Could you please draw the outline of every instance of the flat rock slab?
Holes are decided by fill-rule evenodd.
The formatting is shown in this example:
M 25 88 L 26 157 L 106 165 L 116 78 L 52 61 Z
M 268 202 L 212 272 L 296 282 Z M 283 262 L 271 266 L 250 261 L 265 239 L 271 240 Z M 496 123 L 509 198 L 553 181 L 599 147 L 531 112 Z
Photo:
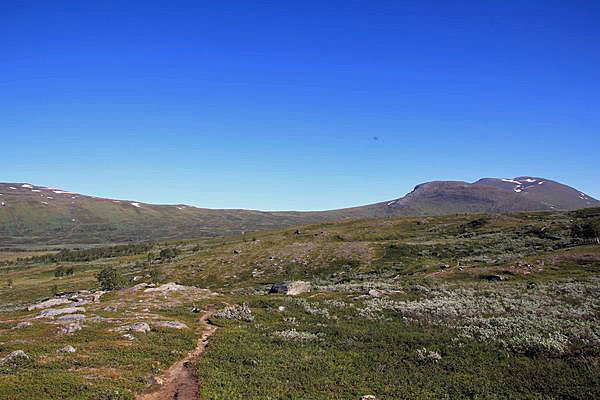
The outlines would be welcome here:
M 72 353 L 76 352 L 76 350 L 73 346 L 69 345 L 57 350 L 57 352 L 68 353 Z
M 31 311 L 37 309 L 43 309 L 60 305 L 71 303 L 70 299 L 64 298 L 52 298 L 54 299 L 49 299 L 45 301 L 32 305 L 28 307 L 28 311 Z
M 164 284 L 158 287 L 154 288 L 149 288 L 144 290 L 145 293 L 160 292 L 180 291 L 190 289 L 196 289 L 182 285 L 180 285 L 174 282 L 170 283 Z
M 32 326 L 33 324 L 33 323 L 28 321 L 24 321 L 19 323 L 12 329 L 21 329 Z
M 52 318 L 58 315 L 66 314 L 79 313 L 83 313 L 86 311 L 85 308 L 81 307 L 66 307 L 68 308 L 56 309 L 49 309 L 42 311 L 38 317 L 36 318 Z
M 185 324 L 177 321 L 158 321 L 153 323 L 153 325 L 161 327 L 179 329 L 186 329 L 189 327 Z
M 69 315 L 64 315 L 56 318 L 55 321 L 60 322 L 66 322 L 79 321 L 83 320 L 87 317 L 86 316 L 82 314 L 67 314 Z
M 147 323 L 143 322 L 139 322 L 135 323 L 126 325 L 113 329 L 113 331 L 118 332 L 127 332 L 142 333 L 146 333 L 150 331 L 151 329 L 149 325 Z

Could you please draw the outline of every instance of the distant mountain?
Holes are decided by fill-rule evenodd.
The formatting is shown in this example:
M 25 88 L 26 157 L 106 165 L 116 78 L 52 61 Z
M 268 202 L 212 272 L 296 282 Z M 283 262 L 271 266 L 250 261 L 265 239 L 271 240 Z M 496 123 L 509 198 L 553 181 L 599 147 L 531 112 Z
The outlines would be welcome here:
M 387 203 L 386 206 L 393 208 L 402 215 L 436 215 L 456 213 L 492 213 L 518 211 L 549 210 L 568 210 L 600 206 L 599 201 L 571 187 L 548 179 L 535 177 L 524 176 L 508 179 L 484 178 L 472 183 L 456 181 L 436 181 L 417 185 L 412 192 L 401 198 Z
M 0 245 L 8 246 L 15 245 L 91 244 L 164 239 L 180 239 L 204 236 L 225 235 L 299 224 L 348 218 L 365 218 L 404 215 L 438 215 L 458 213 L 493 213 L 518 211 L 575 209 L 600 206 L 600 202 L 570 187 L 544 178 L 519 177 L 510 179 L 485 178 L 473 183 L 450 181 L 437 181 L 421 184 L 404 197 L 391 201 L 345 209 L 315 212 L 268 212 L 249 210 L 223 210 L 199 208 L 181 204 L 175 205 L 153 205 L 137 201 L 106 199 L 24 183 L 0 183 Z

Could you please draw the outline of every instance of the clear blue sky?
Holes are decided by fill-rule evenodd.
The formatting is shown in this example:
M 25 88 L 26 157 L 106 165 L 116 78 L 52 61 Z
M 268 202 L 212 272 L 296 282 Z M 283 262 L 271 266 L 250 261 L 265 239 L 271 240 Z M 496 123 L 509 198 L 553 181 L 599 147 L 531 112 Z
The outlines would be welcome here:
M 158 203 L 183 203 L 210 208 L 297 209 L 332 209 L 398 198 L 420 182 L 441 179 L 473 181 L 481 177 L 543 176 L 569 184 L 600 199 L 600 1 L 553 1 L 247 1 L 3 1 L 0 8 L 0 181 L 33 183 L 95 195 Z

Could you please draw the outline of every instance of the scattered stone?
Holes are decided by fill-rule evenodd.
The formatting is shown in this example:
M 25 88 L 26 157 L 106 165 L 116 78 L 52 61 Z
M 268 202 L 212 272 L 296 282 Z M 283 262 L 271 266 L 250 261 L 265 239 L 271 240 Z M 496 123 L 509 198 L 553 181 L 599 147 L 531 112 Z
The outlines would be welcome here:
M 105 306 L 104 311 L 111 312 L 116 312 L 118 311 L 118 307 L 114 305 L 110 305 L 106 307 Z
M 299 294 L 306 293 L 311 291 L 311 286 L 310 282 L 302 281 L 292 281 L 290 282 L 284 282 L 273 285 L 269 291 L 269 293 L 283 293 L 294 296 Z
M 131 340 L 135 340 L 135 337 L 133 335 L 129 334 L 126 334 L 122 336 L 125 338 Z
M 74 322 L 66 325 L 61 328 L 61 332 L 64 334 L 71 334 L 78 331 L 82 329 L 82 327 L 80 323 L 78 322 Z
M 200 311 L 201 310 L 197 307 L 193 307 L 191 311 L 193 312 L 191 313 L 199 313 Z
M 147 323 L 143 322 L 138 322 L 136 323 L 130 324 L 119 327 L 114 329 L 113 331 L 120 332 L 148 333 L 151 329 L 150 327 Z
M 12 329 L 20 329 L 32 326 L 33 324 L 31 322 L 27 321 L 24 321 L 19 323 Z
M 449 265 L 443 264 L 438 267 L 442 270 L 448 269 L 449 267 Z
M 286 309 L 286 307 L 284 306 L 279 306 L 278 309 L 279 312 L 284 312 Z
M 48 309 L 41 312 L 37 318 L 52 318 L 58 315 L 65 314 L 77 313 L 82 312 L 84 313 L 86 311 L 85 308 L 81 307 L 66 307 L 68 308 L 56 309 Z
M 374 297 L 379 298 L 383 296 L 383 292 L 379 291 L 381 290 L 374 289 L 372 289 L 368 291 L 368 294 L 372 297 Z
M 361 397 L 360 400 L 377 400 L 376 396 L 372 395 L 365 395 Z
M 67 304 L 70 303 L 70 300 L 66 298 L 54 298 L 32 305 L 28 307 L 28 311 L 31 311 L 37 309 L 43 309 L 59 305 Z
M 296 235 L 300 235 L 300 232 L 297 228 L 294 233 Z
M 189 327 L 185 324 L 180 322 L 174 321 L 158 321 L 154 323 L 152 323 L 156 326 L 168 328 L 181 329 L 186 329 Z
M 76 352 L 76 350 L 73 346 L 69 345 L 57 350 L 57 352 L 68 353 L 72 353 Z
M 240 254 L 240 251 L 238 250 L 234 250 L 233 253 L 236 254 Z
M 530 282 L 527 284 L 527 288 L 529 289 L 533 289 L 537 287 L 535 286 L 537 286 L 535 282 Z
M 85 315 L 81 314 L 67 314 L 69 315 L 64 315 L 56 318 L 55 320 L 58 322 L 67 321 L 80 321 L 85 319 L 86 317 Z
M 6 356 L 0 359 L 0 366 L 3 366 L 7 364 L 12 362 L 17 361 L 20 359 L 29 359 L 29 357 L 24 351 L 20 350 L 17 350 L 12 352 Z

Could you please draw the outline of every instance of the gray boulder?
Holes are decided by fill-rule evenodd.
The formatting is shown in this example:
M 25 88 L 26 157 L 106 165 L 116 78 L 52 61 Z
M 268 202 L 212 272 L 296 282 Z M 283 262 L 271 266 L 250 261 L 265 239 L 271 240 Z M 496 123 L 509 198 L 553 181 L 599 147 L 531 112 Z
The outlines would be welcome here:
M 294 296 L 299 294 L 306 293 L 311 291 L 311 286 L 310 282 L 302 281 L 291 281 L 289 282 L 284 282 L 273 285 L 269 291 L 269 293 L 280 293 Z
M 69 345 L 57 350 L 57 352 L 68 353 L 72 353 L 76 352 L 76 350 L 73 346 Z
M 375 297 L 378 298 L 383 296 L 383 292 L 379 291 L 381 290 L 374 289 L 370 289 L 368 292 L 368 293 L 371 297 Z

